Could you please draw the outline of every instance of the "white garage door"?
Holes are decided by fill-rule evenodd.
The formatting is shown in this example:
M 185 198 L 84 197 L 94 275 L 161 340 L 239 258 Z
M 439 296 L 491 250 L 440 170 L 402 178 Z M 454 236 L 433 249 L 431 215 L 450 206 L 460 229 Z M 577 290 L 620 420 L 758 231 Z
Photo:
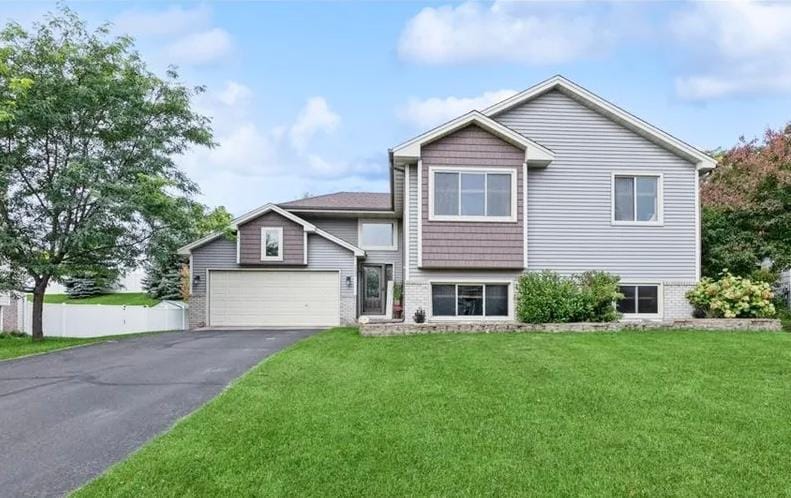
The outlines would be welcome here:
M 211 271 L 209 279 L 209 325 L 214 326 L 251 326 L 284 327 L 329 326 L 339 325 L 340 320 L 339 273 L 334 271 Z

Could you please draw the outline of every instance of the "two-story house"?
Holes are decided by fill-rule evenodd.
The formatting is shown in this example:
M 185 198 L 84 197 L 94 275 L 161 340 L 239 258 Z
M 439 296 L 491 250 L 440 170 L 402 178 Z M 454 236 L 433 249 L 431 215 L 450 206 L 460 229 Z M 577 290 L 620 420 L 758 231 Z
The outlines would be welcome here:
M 190 258 L 192 288 L 190 326 L 325 326 L 354 322 L 361 316 L 390 317 L 393 285 L 402 285 L 406 321 L 421 307 L 429 320 L 514 320 L 515 283 L 522 272 L 550 270 L 568 274 L 600 269 L 620 276 L 625 297 L 618 305 L 625 318 L 665 319 L 687 317 L 693 312 L 683 295 L 700 276 L 699 174 L 716 166 L 716 160 L 558 75 L 480 112 L 472 111 L 390 149 L 390 193 L 337 193 L 278 204 L 267 204 L 234 220 L 235 241 L 216 233 L 179 250 Z

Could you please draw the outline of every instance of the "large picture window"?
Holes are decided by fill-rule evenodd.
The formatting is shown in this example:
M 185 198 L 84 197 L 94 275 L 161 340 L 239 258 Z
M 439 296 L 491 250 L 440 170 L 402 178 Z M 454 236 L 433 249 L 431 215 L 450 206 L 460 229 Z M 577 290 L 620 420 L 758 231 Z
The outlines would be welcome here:
M 659 286 L 655 285 L 633 285 L 625 284 L 620 286 L 620 292 L 625 296 L 617 304 L 617 310 L 625 315 L 654 315 L 659 314 Z
M 436 317 L 507 317 L 509 313 L 508 284 L 432 284 L 432 315 Z
M 515 172 L 503 170 L 491 171 L 439 170 L 431 170 L 432 188 L 430 193 L 432 198 L 430 216 L 434 220 L 505 221 L 515 221 Z
M 617 223 L 661 223 L 661 177 L 657 175 L 636 175 L 614 174 L 613 179 L 613 221 Z
M 283 261 L 283 249 L 282 245 L 283 231 L 282 227 L 262 227 L 261 232 L 261 261 Z

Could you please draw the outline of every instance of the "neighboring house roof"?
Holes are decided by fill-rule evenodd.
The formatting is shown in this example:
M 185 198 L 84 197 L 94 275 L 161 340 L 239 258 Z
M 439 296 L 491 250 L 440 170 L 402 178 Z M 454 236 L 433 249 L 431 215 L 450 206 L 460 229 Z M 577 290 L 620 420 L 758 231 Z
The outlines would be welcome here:
M 345 241 L 317 227 L 313 224 L 290 212 L 272 203 L 268 203 L 241 216 L 235 219 L 231 223 L 231 228 L 237 229 L 241 225 L 271 211 L 276 213 L 302 226 L 305 232 L 318 235 L 332 242 L 353 252 L 355 255 L 360 257 L 365 256 L 365 251 L 356 246 Z M 202 246 L 217 239 L 223 235 L 223 232 L 215 232 L 196 241 L 179 248 L 178 254 L 185 255 L 189 255 L 192 250 Z
M 477 125 L 507 142 L 525 150 L 525 160 L 529 165 L 538 166 L 547 166 L 554 158 L 554 153 L 549 149 L 514 130 L 485 115 L 478 111 L 471 111 L 443 124 L 395 147 L 390 151 L 396 164 L 413 161 L 419 158 L 421 147 L 426 144 L 432 142 L 470 125 Z
M 368 192 L 339 192 L 329 194 L 314 196 L 278 204 L 280 207 L 288 209 L 306 209 L 329 210 L 382 210 L 386 211 L 392 209 L 392 197 L 391 193 Z
M 555 90 L 559 91 L 573 99 L 616 122 L 649 140 L 675 153 L 696 164 L 698 169 L 704 170 L 714 168 L 717 164 L 716 160 L 698 149 L 640 119 L 628 112 L 596 95 L 562 76 L 557 75 L 492 106 L 482 111 L 485 116 L 492 117 L 511 109 L 548 92 Z

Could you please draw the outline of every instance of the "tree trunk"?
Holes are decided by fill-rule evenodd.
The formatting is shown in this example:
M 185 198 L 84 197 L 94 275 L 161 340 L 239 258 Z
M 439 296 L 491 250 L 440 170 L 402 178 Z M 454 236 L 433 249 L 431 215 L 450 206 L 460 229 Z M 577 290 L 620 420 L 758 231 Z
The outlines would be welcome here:
M 49 278 L 48 276 L 36 281 L 33 293 L 32 327 L 32 341 L 43 341 L 44 337 L 43 332 L 43 312 L 44 296 L 48 284 Z

